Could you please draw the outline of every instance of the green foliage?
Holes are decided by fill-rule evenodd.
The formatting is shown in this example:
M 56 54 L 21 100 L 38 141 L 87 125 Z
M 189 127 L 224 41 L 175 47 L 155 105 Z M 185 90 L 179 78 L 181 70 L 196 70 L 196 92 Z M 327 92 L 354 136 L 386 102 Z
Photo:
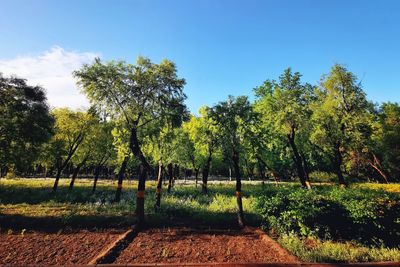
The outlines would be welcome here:
M 312 192 L 293 187 L 287 187 L 280 189 L 267 188 L 263 195 L 257 199 L 257 205 L 263 217 L 264 228 L 274 229 L 281 234 L 294 234 L 305 237 L 317 237 L 327 239 L 353 239 L 365 244 L 399 246 L 400 221 L 398 220 L 400 213 L 400 196 L 383 191 L 354 188 L 346 190 L 329 186 L 317 186 Z
M 92 143 L 87 139 L 97 121 L 95 116 L 89 112 L 83 111 L 74 111 L 68 108 L 53 109 L 52 114 L 55 119 L 54 131 L 54 135 L 47 144 L 46 142 L 41 149 L 41 155 L 37 163 L 49 168 L 53 166 L 61 170 L 66 166 L 82 144 L 85 139 L 88 145 L 82 149 L 81 158 L 83 154 L 88 154 L 91 150 L 90 146 Z
M 344 158 L 349 156 L 349 152 L 365 140 L 370 132 L 369 128 L 371 105 L 367 100 L 364 92 L 356 76 L 341 65 L 334 65 L 328 75 L 324 76 L 321 82 L 321 86 L 316 90 L 316 99 L 311 106 L 313 113 L 311 118 L 313 125 L 312 134 L 310 140 L 320 152 L 328 156 L 332 164 L 334 172 L 338 173 L 340 183 L 344 183 L 340 177 L 343 170 L 343 162 Z
M 371 142 L 371 151 L 377 155 L 382 161 L 383 168 L 389 171 L 388 172 L 393 180 L 400 181 L 400 168 L 398 163 L 400 162 L 400 107 L 398 103 L 392 103 L 383 103 L 380 108 L 377 115 L 377 119 Z
M 313 93 L 314 87 L 309 84 L 301 84 L 301 74 L 288 68 L 284 72 L 279 78 L 279 81 L 271 80 L 267 80 L 260 86 L 255 88 L 254 91 L 257 98 L 255 104 L 255 110 L 261 114 L 261 120 L 259 124 L 269 135 L 264 137 L 264 141 L 268 147 L 268 154 L 264 153 L 264 159 L 271 170 L 283 174 L 287 168 L 291 168 L 290 163 L 293 159 L 297 167 L 297 172 L 299 177 L 304 180 L 306 168 L 304 161 L 309 161 L 311 152 L 308 142 L 311 128 L 310 121 L 311 111 L 309 103 L 313 100 Z M 290 144 L 290 154 L 288 149 Z M 301 161 L 300 157 L 304 158 Z
M 204 168 L 206 164 L 208 158 L 211 157 L 212 161 L 215 162 L 217 158 L 221 158 L 220 150 L 218 146 L 219 142 L 220 134 L 217 127 L 212 119 L 208 116 L 207 111 L 208 107 L 204 106 L 199 109 L 200 117 L 191 116 L 189 121 L 185 122 L 182 126 L 184 132 L 188 139 L 185 144 L 192 146 L 190 149 L 193 149 L 189 156 L 188 160 L 190 160 L 193 168 Z
M 39 147 L 44 143 L 49 140 L 53 132 L 53 125 L 54 121 L 49 112 L 44 89 L 39 86 L 29 86 L 24 79 L 14 77 L 6 78 L 0 73 L 0 164 L 0 177 L 6 169 L 15 170 L 27 171 L 32 165 L 38 155 Z

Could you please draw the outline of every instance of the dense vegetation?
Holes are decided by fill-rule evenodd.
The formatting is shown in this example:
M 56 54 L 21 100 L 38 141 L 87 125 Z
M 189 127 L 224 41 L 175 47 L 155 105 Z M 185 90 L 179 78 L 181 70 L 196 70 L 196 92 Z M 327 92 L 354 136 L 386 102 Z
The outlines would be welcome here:
M 64 107 L 48 111 L 44 88 L 28 86 L 24 79 L 1 77 L 1 119 L 0 123 L 1 175 L 35 175 L 44 174 L 58 178 L 63 175 L 86 172 L 108 175 L 115 173 L 122 177 L 125 172 L 138 173 L 137 166 L 146 171 L 139 176 L 155 176 L 160 158 L 168 173 L 178 171 L 180 176 L 186 170 L 203 177 L 203 191 L 207 192 L 207 178 L 210 173 L 227 175 L 235 171 L 236 159 L 241 175 L 252 178 L 298 179 L 304 187 L 310 187 L 310 173 L 317 171 L 335 173 L 339 183 L 346 185 L 346 175 L 361 180 L 372 180 L 380 182 L 399 182 L 400 171 L 398 164 L 400 157 L 400 108 L 398 103 L 383 103 L 379 106 L 368 101 L 360 83 L 354 75 L 341 65 L 335 65 L 328 74 L 322 76 L 320 84 L 310 85 L 301 81 L 301 74 L 288 69 L 276 80 L 268 80 L 254 89 L 255 103 L 249 103 L 245 96 L 233 97 L 212 107 L 202 107 L 197 115 L 190 115 L 183 102 L 186 97 L 182 90 L 185 83 L 184 79 L 177 77 L 175 65 L 168 60 L 155 64 L 144 58 L 139 58 L 136 65 L 113 61 L 106 63 L 97 60 L 91 65 L 86 65 L 75 72 L 78 83 L 94 106 L 88 110 L 73 111 Z M 234 109 L 235 105 L 240 106 L 242 110 Z

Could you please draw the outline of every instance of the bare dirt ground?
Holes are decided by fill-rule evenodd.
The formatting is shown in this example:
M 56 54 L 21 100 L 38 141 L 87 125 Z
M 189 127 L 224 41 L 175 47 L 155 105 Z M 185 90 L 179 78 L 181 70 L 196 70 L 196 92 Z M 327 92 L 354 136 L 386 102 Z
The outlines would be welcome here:
M 148 263 L 244 263 L 271 262 L 280 263 L 284 262 L 299 263 L 298 259 L 290 254 L 279 246 L 276 242 L 268 238 L 263 237 L 260 231 L 254 231 L 254 229 L 247 228 L 243 230 L 197 230 L 185 228 L 166 228 L 162 229 L 150 229 L 139 232 L 135 239 L 120 253 L 115 262 L 119 264 Z
M 95 232 L 85 231 L 81 231 L 74 233 L 53 233 L 33 232 L 20 234 L 21 232 L 12 234 L 8 233 L 0 233 L 0 265 L 30 265 L 34 264 L 47 265 L 57 265 L 86 264 L 119 235 L 122 231 Z

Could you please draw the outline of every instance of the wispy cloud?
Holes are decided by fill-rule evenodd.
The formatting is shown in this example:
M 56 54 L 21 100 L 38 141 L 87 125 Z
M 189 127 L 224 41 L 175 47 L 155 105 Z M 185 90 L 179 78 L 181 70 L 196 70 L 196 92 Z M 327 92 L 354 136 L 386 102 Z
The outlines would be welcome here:
M 85 96 L 80 93 L 76 85 L 76 82 L 72 76 L 72 72 L 80 68 L 82 64 L 91 62 L 96 57 L 100 55 L 92 52 L 83 52 L 67 51 L 60 47 L 56 46 L 49 50 L 37 55 L 23 55 L 10 59 L 0 59 L 0 72 L 6 75 L 15 75 L 28 80 L 28 84 L 33 85 L 40 85 L 46 89 L 49 103 L 51 107 L 62 107 L 67 106 L 73 108 L 86 107 L 89 105 Z

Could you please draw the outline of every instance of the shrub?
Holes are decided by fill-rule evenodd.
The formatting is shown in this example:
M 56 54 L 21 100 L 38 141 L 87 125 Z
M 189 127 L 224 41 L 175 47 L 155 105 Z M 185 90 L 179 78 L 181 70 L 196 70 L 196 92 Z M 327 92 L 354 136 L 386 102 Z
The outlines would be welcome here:
M 332 186 L 322 186 L 316 187 L 312 190 L 305 190 L 297 187 L 289 186 L 284 188 L 276 189 L 267 188 L 263 195 L 256 199 L 258 212 L 262 215 L 264 228 L 276 230 L 280 234 L 290 234 L 305 237 L 316 237 L 324 239 L 349 240 L 356 240 L 364 244 L 378 246 L 383 244 L 390 246 L 399 246 L 400 234 L 400 199 L 398 195 L 389 193 L 382 190 L 373 190 L 353 188 L 343 189 Z

